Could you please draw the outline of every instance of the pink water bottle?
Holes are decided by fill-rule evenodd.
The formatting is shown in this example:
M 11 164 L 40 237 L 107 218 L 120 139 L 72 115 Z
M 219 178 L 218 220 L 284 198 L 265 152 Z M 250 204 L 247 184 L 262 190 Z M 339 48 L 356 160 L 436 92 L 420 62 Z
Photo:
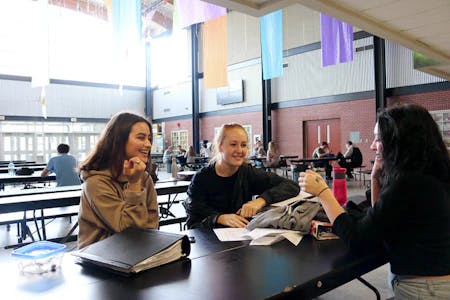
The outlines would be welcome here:
M 347 196 L 346 175 L 346 169 L 344 168 L 333 168 L 333 181 L 332 183 L 333 193 L 335 197 L 341 206 L 342 206 L 346 205 L 347 201 Z

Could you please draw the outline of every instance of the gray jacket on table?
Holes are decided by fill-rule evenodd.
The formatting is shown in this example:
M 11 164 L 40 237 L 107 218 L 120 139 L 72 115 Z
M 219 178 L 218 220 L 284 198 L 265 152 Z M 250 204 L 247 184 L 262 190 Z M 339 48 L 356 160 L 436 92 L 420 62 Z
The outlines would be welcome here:
M 273 228 L 295 230 L 299 231 L 303 234 L 309 233 L 310 231 L 311 222 L 322 209 L 321 203 L 305 201 L 300 201 L 292 205 L 284 206 L 271 209 L 257 215 L 253 219 L 246 227 L 248 230 L 252 230 L 256 228 Z

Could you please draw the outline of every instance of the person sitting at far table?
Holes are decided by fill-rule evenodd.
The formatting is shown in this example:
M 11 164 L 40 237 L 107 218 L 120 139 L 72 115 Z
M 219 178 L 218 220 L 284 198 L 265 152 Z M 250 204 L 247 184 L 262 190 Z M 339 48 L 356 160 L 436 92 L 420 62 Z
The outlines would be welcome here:
M 280 163 L 280 154 L 277 143 L 273 142 L 275 141 L 270 141 L 268 144 L 268 148 L 266 160 L 266 166 L 269 167 L 273 167 L 275 168 L 279 167 Z
M 150 176 L 152 164 L 151 160 L 152 130 L 151 122 L 141 116 L 125 112 L 115 114 L 107 124 L 95 148 L 81 165 L 81 174 L 84 181 L 81 198 L 78 220 L 79 224 L 78 247 L 82 248 L 130 227 L 146 229 L 157 229 L 159 224 L 157 197 L 152 178 Z
M 62 143 L 57 146 L 58 155 L 50 159 L 46 166 L 41 173 L 41 177 L 46 177 L 50 173 L 55 173 L 56 178 L 57 186 L 61 186 L 80 185 L 81 181 L 77 169 L 77 161 L 75 157 L 69 154 L 70 146 Z
M 332 154 L 329 145 L 326 141 L 323 141 L 320 146 L 316 148 L 313 152 L 313 158 L 317 158 L 334 157 L 334 154 Z M 332 169 L 331 164 L 327 161 L 318 161 L 320 162 L 315 162 L 314 161 L 313 166 L 317 168 L 321 168 L 321 167 L 325 168 L 326 180 L 331 180 L 332 179 L 331 175 Z
M 187 214 L 187 228 L 241 227 L 245 227 L 249 223 L 248 219 L 261 211 L 263 207 L 271 203 L 284 200 L 298 195 L 300 189 L 296 183 L 270 172 L 266 172 L 262 169 L 252 167 L 247 161 L 248 149 L 248 137 L 245 130 L 240 124 L 225 124 L 219 130 L 214 141 L 214 154 L 208 165 L 195 174 L 187 192 L 188 197 L 184 203 Z
M 337 155 L 338 161 L 339 166 L 346 168 L 346 174 L 348 179 L 353 179 L 353 175 L 352 174 L 353 168 L 360 167 L 362 164 L 363 159 L 362 154 L 359 148 L 353 145 L 352 141 L 347 141 L 346 146 L 346 150 L 344 154 L 340 153 L 340 151 Z
M 339 204 L 331 191 L 320 175 L 311 171 L 300 174 L 299 181 L 302 190 L 317 196 L 333 226 L 334 232 L 354 250 L 367 252 L 377 248 L 384 247 L 390 262 L 390 279 L 396 299 L 450 299 L 450 159 L 439 128 L 427 110 L 421 106 L 409 104 L 390 108 L 379 113 L 374 130 L 374 139 L 370 147 L 376 154 L 371 176 L 371 206 L 362 218 L 352 218 Z

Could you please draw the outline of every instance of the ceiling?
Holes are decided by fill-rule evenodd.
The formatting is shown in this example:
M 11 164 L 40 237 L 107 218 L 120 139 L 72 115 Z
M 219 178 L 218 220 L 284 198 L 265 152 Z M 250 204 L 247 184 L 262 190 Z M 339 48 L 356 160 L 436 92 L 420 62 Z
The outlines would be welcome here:
M 444 0 L 315 0 L 202 0 L 214 4 L 247 14 L 258 17 L 274 11 L 297 3 L 309 8 L 326 14 L 351 24 L 361 29 L 380 37 L 404 46 L 410 49 L 421 53 L 437 61 L 439 64 L 419 69 L 432 74 L 450 80 L 450 0 Z
M 436 65 L 422 68 L 419 70 L 450 80 L 450 0 L 310 0 L 201 0 L 257 17 L 294 4 L 298 4 L 334 17 L 375 35 L 421 53 L 437 61 Z M 144 20 L 147 13 L 151 17 L 144 27 L 144 36 L 149 37 L 155 37 L 172 28 L 173 8 L 173 0 L 142 0 L 142 9 Z M 92 12 L 101 13 L 101 17 L 106 18 L 106 7 L 111 5 L 112 0 L 50 0 L 50 3 L 63 6 L 92 14 Z M 93 8 L 93 4 L 103 9 Z

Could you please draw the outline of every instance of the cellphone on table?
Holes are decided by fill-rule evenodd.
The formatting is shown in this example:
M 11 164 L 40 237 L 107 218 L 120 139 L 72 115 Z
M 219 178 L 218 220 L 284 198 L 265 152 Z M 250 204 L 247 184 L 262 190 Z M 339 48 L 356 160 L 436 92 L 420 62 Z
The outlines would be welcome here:
M 190 236 L 188 237 L 189 239 L 190 244 L 191 243 L 195 243 L 196 241 L 194 236 Z

